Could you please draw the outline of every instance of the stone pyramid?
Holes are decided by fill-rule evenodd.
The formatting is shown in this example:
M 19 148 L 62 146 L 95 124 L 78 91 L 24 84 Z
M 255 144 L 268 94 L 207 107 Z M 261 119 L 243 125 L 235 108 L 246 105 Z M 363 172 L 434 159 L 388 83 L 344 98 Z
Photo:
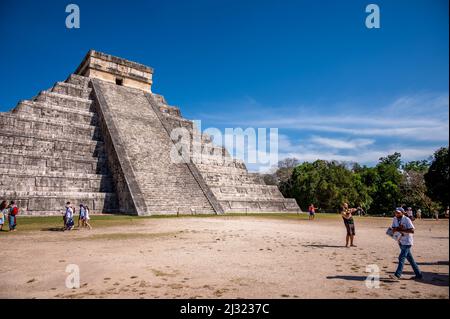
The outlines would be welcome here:
M 248 172 L 244 163 L 231 157 L 224 148 L 213 145 L 209 137 L 198 132 L 191 121 L 183 118 L 178 108 L 168 105 L 163 96 L 151 92 L 153 71 L 150 67 L 92 50 L 87 54 L 76 71 L 63 82 L 57 82 L 52 88 L 42 91 L 34 98 L 22 101 L 10 112 L 0 113 L 0 198 L 6 200 L 16 200 L 22 214 L 39 215 L 59 214 L 67 201 L 87 204 L 94 213 L 119 213 L 137 215 L 170 214 L 219 214 L 229 212 L 298 212 L 299 208 L 295 200 L 284 198 L 276 186 L 266 185 L 259 175 Z M 170 153 L 177 141 L 171 137 L 171 130 L 180 127 L 186 128 L 192 137 L 196 136 L 201 150 L 208 156 L 195 157 L 184 163 L 176 163 L 171 160 Z

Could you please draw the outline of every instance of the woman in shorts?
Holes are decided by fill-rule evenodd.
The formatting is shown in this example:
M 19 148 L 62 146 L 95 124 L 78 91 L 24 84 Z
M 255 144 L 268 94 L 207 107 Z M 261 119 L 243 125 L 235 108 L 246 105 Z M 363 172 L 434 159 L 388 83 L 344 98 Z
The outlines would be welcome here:
M 85 214 L 84 218 L 83 223 L 86 228 L 87 226 L 89 230 L 92 229 L 91 225 L 89 223 L 90 218 L 89 214 L 89 210 L 88 206 L 85 206 L 84 209 L 85 209 L 85 213 L 83 214 Z
M 356 210 L 353 208 L 349 208 L 347 203 L 343 203 L 341 213 L 347 232 L 346 239 L 346 247 L 349 247 L 349 241 L 350 243 L 350 247 L 356 247 L 353 242 L 355 234 L 355 227 L 353 218 L 352 213 Z

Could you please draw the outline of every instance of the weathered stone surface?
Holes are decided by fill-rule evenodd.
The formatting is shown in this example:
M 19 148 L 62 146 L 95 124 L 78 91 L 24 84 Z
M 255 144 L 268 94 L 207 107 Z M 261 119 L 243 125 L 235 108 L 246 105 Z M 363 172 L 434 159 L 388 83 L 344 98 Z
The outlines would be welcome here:
M 52 88 L 42 91 L 33 99 L 20 101 L 11 112 L 0 113 L 0 199 L 17 201 L 22 214 L 43 215 L 60 213 L 67 201 L 87 204 L 93 212 L 116 212 L 141 215 L 160 214 L 192 214 L 234 212 L 283 212 L 300 210 L 294 199 L 285 199 L 276 187 L 266 185 L 259 175 L 248 173 L 244 162 L 231 157 L 224 148 L 212 144 L 210 137 L 194 129 L 193 122 L 182 117 L 178 107 L 170 106 L 162 95 L 150 93 L 153 69 L 140 64 L 91 50 L 76 71 L 64 82 L 56 82 Z M 185 127 L 193 138 L 192 151 L 189 162 L 176 163 L 171 160 L 170 153 L 176 141 L 171 139 L 171 129 Z

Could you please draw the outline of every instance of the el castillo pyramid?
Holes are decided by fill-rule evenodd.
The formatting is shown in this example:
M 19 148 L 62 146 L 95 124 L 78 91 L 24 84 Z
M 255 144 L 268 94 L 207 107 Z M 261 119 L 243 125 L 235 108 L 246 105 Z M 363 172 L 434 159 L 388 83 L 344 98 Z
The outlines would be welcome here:
M 0 200 L 16 200 L 22 214 L 33 215 L 48 215 L 60 213 L 66 202 L 87 204 L 94 213 L 117 213 L 139 215 L 166 214 L 219 214 L 229 212 L 298 212 L 299 208 L 295 200 L 284 198 L 276 186 L 266 185 L 259 175 L 248 172 L 243 162 L 232 158 L 224 148 L 212 145 L 211 139 L 197 131 L 192 122 L 182 117 L 179 108 L 168 105 L 163 96 L 151 92 L 153 68 L 96 51 L 90 50 L 76 70 L 63 82 L 57 82 L 52 88 L 42 91 L 32 99 L 20 101 L 12 111 L 0 113 Z M 207 152 L 209 156 L 195 157 L 185 163 L 173 163 L 169 154 L 175 142 L 170 135 L 171 130 L 178 127 L 187 128 L 192 136 L 200 136 L 201 149 Z

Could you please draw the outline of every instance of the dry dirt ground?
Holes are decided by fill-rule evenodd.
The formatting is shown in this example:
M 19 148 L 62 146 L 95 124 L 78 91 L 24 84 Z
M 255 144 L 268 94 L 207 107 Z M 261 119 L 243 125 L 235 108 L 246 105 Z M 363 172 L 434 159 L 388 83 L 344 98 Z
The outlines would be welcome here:
M 50 227 L 32 230 L 20 230 L 14 233 L 0 232 L 0 243 L 2 250 L 0 261 L 0 298 L 449 298 L 449 220 L 436 221 L 426 220 L 417 221 L 413 253 L 425 276 L 422 282 L 407 279 L 413 275 L 410 265 L 405 264 L 405 280 L 390 282 L 384 279 L 395 270 L 399 248 L 384 232 L 392 219 L 363 217 L 356 219 L 356 247 L 344 248 L 345 229 L 341 218 L 320 216 L 311 222 L 302 217 L 275 217 L 247 216 L 158 218 L 137 219 L 132 222 L 105 227 L 97 227 L 92 230 L 57 231 Z M 375 264 L 380 268 L 381 283 L 379 288 L 366 288 L 366 265 Z M 65 288 L 68 264 L 79 265 L 81 287 L 77 289 Z

